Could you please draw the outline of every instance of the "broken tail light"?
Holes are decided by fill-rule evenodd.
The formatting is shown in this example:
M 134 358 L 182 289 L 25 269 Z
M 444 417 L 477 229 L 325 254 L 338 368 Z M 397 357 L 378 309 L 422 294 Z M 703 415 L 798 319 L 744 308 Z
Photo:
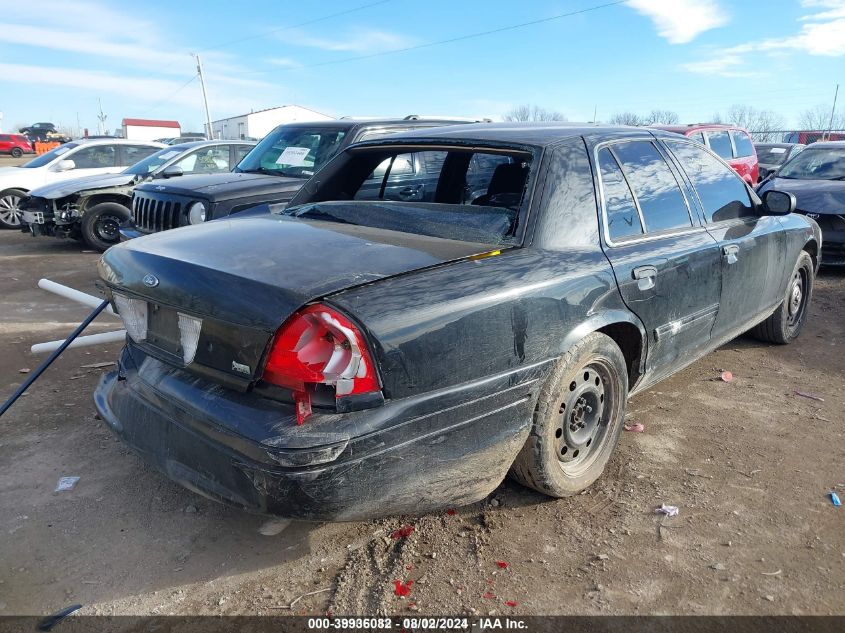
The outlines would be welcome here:
M 356 326 L 343 315 L 323 304 L 315 304 L 303 308 L 290 317 L 277 331 L 269 353 L 262 377 L 264 381 L 293 391 L 298 423 L 302 423 L 311 413 L 311 399 L 309 390 L 318 385 L 327 385 L 334 388 L 336 399 L 381 392 L 374 364 L 363 336 Z
M 148 305 L 146 301 L 132 298 L 114 291 L 113 296 L 114 303 L 118 314 L 121 318 L 129 336 L 137 343 L 146 340 L 147 336 L 147 325 Z

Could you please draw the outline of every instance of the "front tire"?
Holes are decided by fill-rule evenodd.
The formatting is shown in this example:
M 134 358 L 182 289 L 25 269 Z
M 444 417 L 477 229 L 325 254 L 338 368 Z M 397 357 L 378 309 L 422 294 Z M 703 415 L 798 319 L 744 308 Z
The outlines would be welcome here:
M 19 208 L 20 202 L 27 194 L 22 190 L 13 188 L 0 192 L 0 227 L 10 229 L 20 229 L 21 221 L 22 214 Z
M 751 335 L 763 341 L 782 345 L 790 343 L 798 337 L 805 323 L 809 304 L 811 300 L 814 283 L 814 268 L 812 260 L 807 252 L 802 251 L 795 265 L 782 303 L 766 320 L 756 326 L 750 331 Z
M 627 365 L 621 350 L 610 337 L 595 331 L 575 345 L 559 360 L 540 394 L 530 435 L 511 468 L 511 475 L 522 484 L 553 497 L 563 497 L 577 494 L 595 482 L 602 473 L 619 439 L 623 426 L 628 389 Z
M 83 241 L 89 248 L 103 252 L 113 245 L 119 242 L 119 225 L 130 218 L 130 210 L 120 204 L 111 202 L 103 202 L 92 207 L 84 212 L 80 227 Z

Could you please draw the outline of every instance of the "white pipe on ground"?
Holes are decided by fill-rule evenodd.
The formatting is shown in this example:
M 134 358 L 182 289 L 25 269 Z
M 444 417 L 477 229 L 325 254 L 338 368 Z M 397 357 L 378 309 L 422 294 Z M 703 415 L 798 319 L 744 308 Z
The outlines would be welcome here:
M 38 287 L 45 290 L 92 308 L 98 307 L 103 299 L 57 283 L 47 279 L 40 279 L 38 283 Z M 115 316 L 117 316 L 112 309 L 111 304 L 103 311 Z M 50 345 L 53 343 L 46 343 L 43 345 Z M 90 337 L 81 337 L 85 339 Z
M 126 330 L 113 331 L 78 337 L 67 348 L 90 346 L 93 345 L 124 341 L 126 336 Z M 60 346 L 64 341 L 64 339 L 60 340 L 37 344 L 31 346 L 31 353 L 35 354 L 52 352 Z

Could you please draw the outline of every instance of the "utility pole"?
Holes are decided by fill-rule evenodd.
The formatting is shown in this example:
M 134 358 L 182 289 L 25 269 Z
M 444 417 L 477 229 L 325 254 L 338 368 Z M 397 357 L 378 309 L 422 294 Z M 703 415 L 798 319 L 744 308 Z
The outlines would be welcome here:
M 209 140 L 213 139 L 213 133 L 209 109 L 206 89 L 200 57 L 199 54 L 195 55 L 197 62 L 197 70 L 200 81 L 204 105 L 206 120 L 207 133 L 206 135 Z
M 834 99 L 833 104 L 828 131 L 827 137 L 828 141 L 830 139 L 833 127 L 836 108 L 839 86 L 837 83 L 836 87 Z

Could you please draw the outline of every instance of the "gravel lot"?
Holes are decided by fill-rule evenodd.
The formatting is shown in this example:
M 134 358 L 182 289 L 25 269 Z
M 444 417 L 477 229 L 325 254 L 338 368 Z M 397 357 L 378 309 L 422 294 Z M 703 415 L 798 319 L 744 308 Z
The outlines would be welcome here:
M 274 537 L 260 534 L 268 519 L 220 506 L 172 484 L 124 448 L 95 416 L 90 396 L 101 370 L 82 366 L 115 360 L 120 345 L 68 350 L 0 422 L 0 615 L 50 613 L 78 601 L 88 614 L 238 614 L 333 613 L 600 614 L 845 614 L 845 509 L 833 507 L 825 493 L 834 488 L 845 497 L 845 387 L 845 272 L 823 271 L 818 281 L 810 319 L 798 344 L 776 348 L 742 337 L 629 403 L 630 420 L 644 424 L 645 433 L 625 433 L 606 474 L 586 495 L 552 501 L 506 480 L 487 501 L 443 515 L 340 524 L 292 523 Z M 92 292 L 97 256 L 72 242 L 1 231 L 0 392 L 5 398 L 40 361 L 29 353 L 31 343 L 65 337 L 88 310 L 37 289 L 42 276 Z M 663 520 L 652 511 L 663 502 L 680 506 L 680 516 Z M 70 475 L 82 478 L 72 491 L 54 492 L 58 478 Z M 409 597 L 394 596 L 395 580 L 414 581 Z M 393 539 L 390 533 L 408 523 L 416 529 L 409 537 Z M 114 329 L 115 319 L 100 318 L 92 331 Z M 717 379 L 722 369 L 734 372 L 730 384 Z M 320 591 L 299 600 L 292 611 L 282 609 L 302 594 Z M 812 393 L 824 401 L 797 396 L 796 390 Z

